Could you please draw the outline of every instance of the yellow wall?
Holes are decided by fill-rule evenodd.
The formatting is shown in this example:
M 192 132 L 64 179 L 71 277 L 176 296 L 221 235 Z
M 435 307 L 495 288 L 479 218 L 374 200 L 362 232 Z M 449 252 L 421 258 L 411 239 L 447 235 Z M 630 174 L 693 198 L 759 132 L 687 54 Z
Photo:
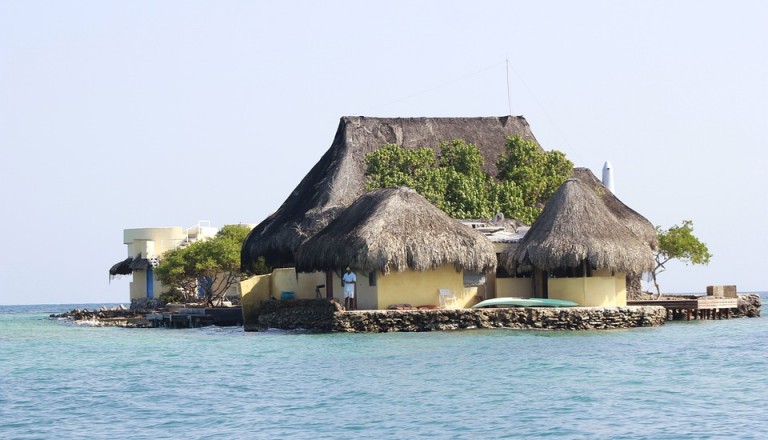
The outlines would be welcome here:
M 391 304 L 409 304 L 413 306 L 428 305 L 439 305 L 438 289 L 449 288 L 456 296 L 459 307 L 469 307 L 478 302 L 477 294 L 482 294 L 483 287 L 463 287 L 463 272 L 457 272 L 451 264 L 434 270 L 422 272 L 407 271 L 391 273 L 385 276 L 377 273 L 377 286 L 370 286 L 369 274 L 356 272 L 357 280 L 356 296 L 358 309 L 364 310 L 386 309 Z M 245 322 L 255 322 L 248 319 L 247 313 L 256 313 L 259 303 L 272 297 L 279 299 L 282 291 L 291 291 L 295 293 L 295 298 L 315 298 L 315 287 L 319 284 L 325 284 L 325 274 L 321 272 L 309 273 L 299 273 L 298 280 L 294 268 L 274 269 L 271 275 L 264 275 L 250 278 L 240 283 Z M 334 298 L 343 305 L 343 289 L 340 276 L 334 273 L 333 278 Z M 324 298 L 327 291 L 327 287 L 321 291 Z
M 579 306 L 590 307 L 607 307 L 626 306 L 626 274 L 618 273 L 613 276 L 606 272 L 595 272 L 601 276 L 597 276 L 578 278 L 549 278 L 548 283 L 549 298 L 576 301 Z
M 627 306 L 627 284 L 626 273 L 619 273 L 614 276 L 616 296 L 616 300 L 617 306 Z
M 476 304 L 485 299 L 487 299 L 486 286 L 463 286 L 462 290 L 456 291 L 451 290 L 456 294 L 459 306 L 459 307 L 468 308 Z M 462 279 L 463 281 L 463 274 Z
M 515 297 L 526 298 L 534 296 L 533 281 L 531 278 L 496 278 L 496 297 Z
M 357 300 L 357 309 L 362 310 L 373 310 L 378 309 L 378 302 L 379 282 L 384 277 L 380 274 L 376 275 L 377 286 L 370 286 L 369 272 L 365 272 L 355 271 L 356 279 L 355 295 Z M 343 288 L 341 276 L 343 272 L 341 274 L 333 273 L 333 288 L 334 298 L 343 305 L 344 303 Z M 325 279 L 323 274 L 323 281 L 317 284 L 325 284 Z
M 409 304 L 413 306 L 428 305 L 439 305 L 438 288 L 449 288 L 456 296 L 461 307 L 467 304 L 473 304 L 477 301 L 474 297 L 477 289 L 472 288 L 464 290 L 462 272 L 457 272 L 453 265 L 447 265 L 437 269 L 421 272 L 411 271 L 395 272 L 384 276 L 379 274 L 378 285 L 378 298 L 375 307 L 379 309 L 384 309 L 393 304 Z
M 241 302 L 243 317 L 245 325 L 257 323 L 258 310 L 262 301 L 268 300 L 270 296 L 271 275 L 259 275 L 240 282 Z
M 274 269 L 271 275 L 271 280 L 270 295 L 277 299 L 281 299 L 281 292 L 292 292 L 297 293 L 298 284 L 295 270 L 292 268 L 280 268 L 278 269 Z
M 312 273 L 299 273 L 297 285 L 296 296 L 297 298 L 316 299 L 316 285 L 325 285 L 325 273 L 321 272 L 314 272 Z M 325 289 L 321 289 L 321 295 L 325 299 L 327 290 Z
M 307 273 L 300 273 L 297 279 L 295 268 L 280 268 L 272 270 L 272 278 L 271 295 L 280 300 L 281 292 L 294 292 L 295 299 L 311 299 L 316 298 L 315 290 L 317 285 L 325 284 L 325 274 L 321 272 Z M 321 289 L 324 298 L 327 290 Z
M 131 300 L 136 299 L 143 299 L 147 298 L 147 270 L 134 270 L 131 275 L 132 281 L 129 282 L 129 296 Z M 154 276 L 154 270 L 153 273 L 153 298 L 159 298 L 160 294 L 166 290 L 165 286 Z
M 146 285 L 146 278 L 147 272 L 142 270 L 143 271 L 133 271 L 131 277 L 132 275 L 132 280 L 129 284 L 130 298 L 131 300 L 136 299 L 141 299 L 146 298 L 147 294 Z
M 286 291 L 294 292 L 296 298 L 315 298 L 314 288 L 316 284 L 323 284 L 315 282 L 319 274 L 300 274 L 297 281 L 294 268 L 282 268 L 274 270 L 271 274 L 260 275 L 252 277 L 239 283 L 239 288 L 241 295 L 241 303 L 245 325 L 256 324 L 260 306 L 263 301 L 267 301 L 272 297 L 279 300 L 281 292 Z M 324 274 L 319 275 L 324 278 Z

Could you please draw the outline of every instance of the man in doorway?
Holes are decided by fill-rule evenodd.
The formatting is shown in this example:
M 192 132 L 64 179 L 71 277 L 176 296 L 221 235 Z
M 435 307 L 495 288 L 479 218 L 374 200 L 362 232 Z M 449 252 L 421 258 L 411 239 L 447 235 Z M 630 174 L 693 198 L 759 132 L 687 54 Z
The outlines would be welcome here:
M 346 267 L 346 271 L 343 276 L 342 279 L 344 290 L 344 305 L 347 310 L 356 310 L 356 299 L 355 295 L 356 285 L 356 277 L 355 273 L 351 271 L 350 267 Z

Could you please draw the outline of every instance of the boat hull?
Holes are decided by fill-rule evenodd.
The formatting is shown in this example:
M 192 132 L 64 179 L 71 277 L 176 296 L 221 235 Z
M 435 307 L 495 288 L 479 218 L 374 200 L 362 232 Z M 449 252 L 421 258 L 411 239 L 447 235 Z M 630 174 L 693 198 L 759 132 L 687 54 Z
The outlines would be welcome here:
M 506 297 L 499 297 L 482 301 L 472 307 L 474 308 L 513 307 L 574 307 L 579 305 L 576 302 L 564 300 L 541 298 L 528 298 Z

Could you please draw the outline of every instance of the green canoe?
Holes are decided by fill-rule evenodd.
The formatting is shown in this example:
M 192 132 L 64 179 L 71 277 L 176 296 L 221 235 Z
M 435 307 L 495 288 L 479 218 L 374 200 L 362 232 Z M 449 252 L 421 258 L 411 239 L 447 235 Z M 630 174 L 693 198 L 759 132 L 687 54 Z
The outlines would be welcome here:
M 482 301 L 471 307 L 476 308 L 507 307 L 570 307 L 579 306 L 576 302 L 564 300 L 541 298 L 529 298 L 507 297 L 499 297 Z

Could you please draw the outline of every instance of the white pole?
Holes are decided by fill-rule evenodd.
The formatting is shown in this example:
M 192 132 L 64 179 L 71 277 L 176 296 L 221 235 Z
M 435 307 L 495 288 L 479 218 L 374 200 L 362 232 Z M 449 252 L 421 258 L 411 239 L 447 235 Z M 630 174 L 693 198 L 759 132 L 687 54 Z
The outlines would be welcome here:
M 602 182 L 611 192 L 615 194 L 614 180 L 613 173 L 613 168 L 610 162 L 606 161 L 603 167 L 602 174 Z

